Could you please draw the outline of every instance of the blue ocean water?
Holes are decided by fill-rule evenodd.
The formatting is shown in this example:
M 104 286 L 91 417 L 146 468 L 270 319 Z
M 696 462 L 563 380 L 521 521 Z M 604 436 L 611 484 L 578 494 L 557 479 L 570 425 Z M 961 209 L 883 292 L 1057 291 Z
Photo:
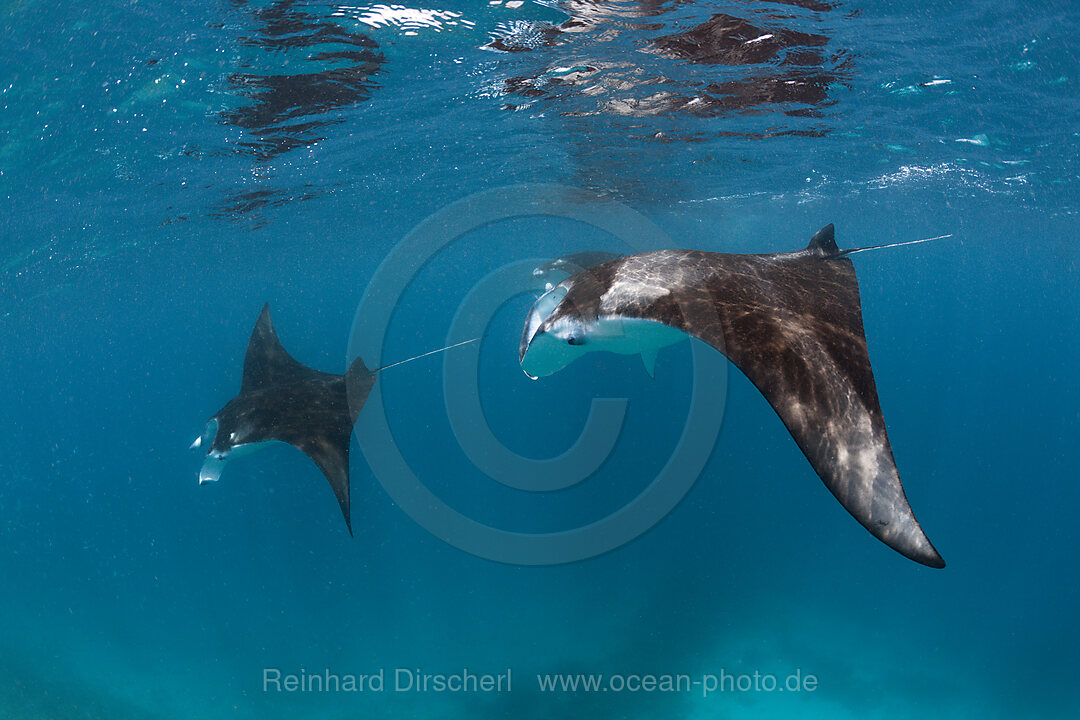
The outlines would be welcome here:
M 428 6 L 261 0 L 107 1 L 90 5 L 28 0 L 0 4 L 0 233 L 0 458 L 0 718 L 500 718 L 1077 717 L 1080 634 L 1077 507 L 1080 154 L 1080 9 L 1073 3 L 792 0 L 723 2 L 463 2 Z M 794 251 L 830 222 L 842 248 L 952 235 L 944 240 L 854 256 L 870 352 L 893 449 L 914 511 L 949 566 L 935 571 L 901 557 L 868 534 L 829 496 L 768 404 L 738 372 L 687 342 L 662 351 L 652 380 L 635 357 L 593 355 L 548 378 L 531 382 L 518 368 L 518 339 L 534 290 L 511 282 L 532 262 L 586 249 L 628 253 L 634 241 L 728 252 Z M 340 374 L 357 347 L 374 367 L 450 343 L 463 306 L 506 272 L 502 296 L 484 306 L 483 343 L 382 373 L 352 441 L 352 539 L 324 478 L 303 454 L 282 445 L 230 462 L 217 485 L 198 486 L 200 457 L 187 446 L 239 387 L 245 346 L 262 304 L 269 301 L 282 343 L 302 363 Z M 481 556 L 507 550 L 484 529 L 529 533 L 566 532 L 614 514 L 645 492 L 679 445 L 696 402 L 723 417 L 685 497 L 644 534 L 592 558 L 540 566 L 480 558 L 421 522 L 425 508 L 406 506 L 417 483 L 473 523 Z M 488 477 L 513 465 L 476 450 L 485 429 L 512 458 L 554 458 L 576 443 L 597 398 L 628 399 L 610 451 L 584 481 L 558 492 L 521 492 Z M 285 691 L 265 682 L 268 668 L 286 675 L 384 675 L 382 691 Z M 512 673 L 508 692 L 395 690 L 401 676 Z M 416 483 L 399 473 L 371 434 L 380 409 Z M 601 675 L 604 689 L 545 692 L 538 675 Z M 628 678 L 686 676 L 688 689 L 627 689 Z M 800 691 L 767 691 L 759 678 L 797 675 Z M 396 297 L 364 295 L 387 277 L 409 282 Z M 382 301 L 390 318 L 383 339 L 364 331 Z M 708 680 L 728 676 L 756 684 L 706 691 Z M 447 398 L 478 398 L 480 421 Z M 436 243 L 419 255 L 409 238 Z

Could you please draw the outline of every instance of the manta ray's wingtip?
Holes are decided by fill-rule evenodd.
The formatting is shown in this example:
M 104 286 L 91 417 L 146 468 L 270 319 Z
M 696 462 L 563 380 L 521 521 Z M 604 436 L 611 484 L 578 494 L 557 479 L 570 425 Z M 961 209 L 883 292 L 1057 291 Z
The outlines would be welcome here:
M 946 564 L 943 558 L 931 542 L 915 516 L 898 480 L 890 490 L 898 491 L 899 497 L 894 500 L 896 504 L 885 513 L 888 520 L 881 519 L 873 522 L 861 511 L 866 508 L 857 508 L 841 500 L 841 504 L 874 536 L 894 551 L 915 562 L 936 569 L 944 568 Z M 882 508 L 878 506 L 875 511 L 879 512 Z
M 945 561 L 916 522 L 916 532 L 914 537 L 887 538 L 872 532 L 876 536 L 889 547 L 910 560 L 925 566 L 936 569 L 943 569 L 946 565 Z
M 946 565 L 945 561 L 941 555 L 929 540 L 923 532 L 919 547 L 911 552 L 901 552 L 908 558 L 926 566 L 936 569 L 943 569 Z
M 346 491 L 346 497 L 345 501 L 340 503 L 343 515 L 350 538 L 355 538 L 351 522 L 351 504 L 348 491 Z M 346 479 L 346 483 L 348 483 L 348 479 Z
M 348 478 L 346 478 L 346 487 L 344 499 L 338 494 L 338 487 L 332 481 L 331 484 L 334 489 L 335 493 L 338 497 L 339 503 L 349 536 L 351 538 L 355 538 L 351 522 L 351 494 L 348 489 Z
M 930 546 L 926 549 L 915 552 L 900 552 L 907 558 L 922 565 L 935 569 L 942 569 L 946 567 L 946 562 L 933 546 Z

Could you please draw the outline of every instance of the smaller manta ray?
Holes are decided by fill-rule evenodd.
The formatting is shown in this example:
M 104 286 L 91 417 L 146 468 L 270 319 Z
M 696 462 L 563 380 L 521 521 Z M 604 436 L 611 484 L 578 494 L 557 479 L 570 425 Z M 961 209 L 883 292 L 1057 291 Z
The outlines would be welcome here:
M 602 350 L 626 354 L 642 353 L 648 368 L 659 349 L 693 335 L 723 353 L 749 378 L 773 407 L 827 488 L 862 525 L 888 546 L 916 562 L 940 569 L 945 563 L 922 530 L 911 509 L 902 486 L 884 424 L 865 339 L 857 278 L 848 255 L 873 248 L 840 250 L 835 243 L 833 225 L 827 225 L 801 251 L 773 254 L 728 254 L 689 250 L 661 250 L 604 262 L 564 280 L 536 301 L 526 322 L 519 350 L 520 367 L 532 378 L 554 373 L 585 353 Z
M 289 356 L 272 327 L 268 302 L 263 308 L 248 343 L 240 392 L 207 422 L 203 434 L 192 443 L 191 449 L 205 448 L 206 457 L 199 476 L 199 484 L 217 481 L 227 460 L 246 454 L 271 442 L 283 442 L 299 449 L 318 465 L 328 480 L 338 501 L 351 537 L 349 451 L 352 428 L 374 384 L 378 372 L 416 359 L 475 341 L 470 340 L 371 370 L 357 357 L 344 375 L 324 373 L 305 366 Z

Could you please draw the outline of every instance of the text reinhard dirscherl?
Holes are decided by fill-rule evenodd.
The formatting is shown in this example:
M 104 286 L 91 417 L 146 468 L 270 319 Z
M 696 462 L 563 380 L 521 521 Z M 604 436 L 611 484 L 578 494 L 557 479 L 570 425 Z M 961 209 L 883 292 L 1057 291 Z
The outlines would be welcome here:
M 384 693 L 512 693 L 512 668 L 499 672 L 478 673 L 465 668 L 451 672 L 425 672 L 420 669 L 398 667 L 391 670 L 380 668 L 366 674 L 336 673 L 327 668 L 320 672 L 311 672 L 303 668 L 287 673 L 278 668 L 263 668 L 262 687 L 264 693 Z M 704 698 L 716 693 L 777 692 L 815 692 L 819 686 L 818 676 L 798 670 L 783 676 L 757 671 L 750 673 L 731 673 L 721 668 L 720 673 L 688 674 L 536 674 L 537 688 L 542 693 L 586 693 L 601 692 L 632 693 L 699 692 Z
M 327 668 L 320 672 L 310 672 L 302 668 L 295 672 L 285 673 L 277 668 L 263 668 L 263 692 L 310 693 L 333 692 L 404 692 L 499 693 L 512 691 L 512 672 L 510 668 L 501 673 L 475 673 L 467 669 L 448 673 L 428 673 L 418 669 L 396 668 L 391 671 L 381 668 L 368 674 L 336 673 Z

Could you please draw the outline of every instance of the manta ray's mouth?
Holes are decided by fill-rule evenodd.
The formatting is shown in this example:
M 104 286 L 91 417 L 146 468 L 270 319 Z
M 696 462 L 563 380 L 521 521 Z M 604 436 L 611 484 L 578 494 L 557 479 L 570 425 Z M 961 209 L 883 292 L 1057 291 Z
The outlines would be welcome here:
M 564 337 L 552 332 L 547 332 L 540 329 L 522 349 L 520 364 L 524 373 L 532 379 L 552 375 L 587 353 L 587 333 L 577 332 Z

